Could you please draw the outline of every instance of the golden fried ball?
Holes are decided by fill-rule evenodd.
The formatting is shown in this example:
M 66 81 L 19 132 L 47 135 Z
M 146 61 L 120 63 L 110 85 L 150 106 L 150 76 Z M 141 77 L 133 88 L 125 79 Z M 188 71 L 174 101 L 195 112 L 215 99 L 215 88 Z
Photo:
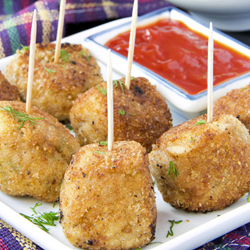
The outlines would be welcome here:
M 60 120 L 65 120 L 69 119 L 69 113 L 74 101 L 79 94 L 84 92 L 90 88 L 102 82 L 103 80 L 100 73 L 100 68 L 95 59 L 88 50 L 80 45 L 72 45 L 67 43 L 61 45 L 61 55 L 58 63 L 54 63 L 55 44 L 36 44 L 33 86 L 32 95 L 32 104 L 42 110 L 47 112 Z M 29 58 L 29 49 L 23 49 L 17 51 L 12 61 L 6 66 L 5 75 L 11 84 L 18 87 L 21 97 L 25 102 L 26 98 Z
M 250 137 L 246 128 L 238 119 L 232 116 L 224 115 L 214 117 L 213 122 L 202 124 L 208 118 L 204 115 L 184 123 L 171 129 L 162 135 L 154 146 L 152 151 L 149 155 L 150 167 L 151 172 L 156 180 L 157 186 L 163 197 L 164 201 L 170 203 L 173 207 L 180 208 L 189 211 L 199 211 L 203 212 L 222 209 L 237 201 L 247 192 L 250 190 L 250 179 L 249 175 L 250 167 Z M 173 167 L 176 170 L 173 176 Z
M 26 113 L 24 103 L 20 102 L 1 101 L 0 104 L 0 186 L 0 190 L 8 195 L 17 196 L 32 196 L 42 201 L 53 202 L 57 200 L 59 196 L 61 184 L 65 171 L 73 155 L 80 147 L 77 141 L 70 133 L 57 119 L 33 106 L 28 117 L 20 117 Z M 25 119 L 24 123 L 18 119 Z
M 85 249 L 120 250 L 133 249 L 142 247 L 150 242 L 154 239 L 157 212 L 152 178 L 148 166 L 148 156 L 145 149 L 138 143 L 134 141 L 114 142 L 114 147 L 112 151 L 108 151 L 107 146 L 103 146 L 96 144 L 90 144 L 82 147 L 75 155 L 71 163 L 66 171 L 60 195 L 60 207 L 59 205 L 60 223 L 66 237 L 74 246 Z
M 245 87 L 239 89 L 235 89 L 226 94 L 225 96 L 221 97 L 215 102 L 213 111 L 215 115 L 221 114 L 225 114 L 232 115 L 237 118 L 245 125 L 248 130 L 250 130 L 250 84 Z
M 10 84 L 0 70 L 0 101 L 9 100 L 7 101 L 12 101 L 16 100 L 16 101 L 20 100 L 20 99 L 17 87 Z
M 139 77 L 131 80 L 131 86 L 129 90 L 124 87 L 125 78 L 114 82 L 113 94 L 114 104 L 114 135 L 115 141 L 121 141 L 129 139 L 134 140 L 140 143 L 146 148 L 148 153 L 151 149 L 151 145 L 166 131 L 172 126 L 172 117 L 167 104 L 165 100 L 156 89 L 146 78 Z M 106 83 L 102 83 L 95 87 L 80 95 L 75 102 L 70 112 L 70 120 L 77 138 L 81 144 L 85 144 L 96 143 L 107 140 L 107 128 L 108 124 L 107 117 L 107 106 Z

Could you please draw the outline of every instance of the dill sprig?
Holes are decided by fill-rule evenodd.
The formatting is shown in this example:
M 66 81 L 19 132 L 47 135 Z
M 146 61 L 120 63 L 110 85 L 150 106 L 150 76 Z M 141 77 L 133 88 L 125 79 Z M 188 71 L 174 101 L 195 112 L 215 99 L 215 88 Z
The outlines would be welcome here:
M 66 62 L 70 61 L 69 60 L 70 54 L 65 51 L 66 50 L 61 49 L 60 52 L 60 58 Z
M 66 128 L 70 130 L 71 132 L 73 129 L 74 128 L 70 125 L 66 125 Z
M 250 190 L 248 193 L 247 201 L 249 204 L 250 200 Z
M 190 139 L 190 143 L 191 142 L 195 141 L 196 137 L 191 137 Z
M 30 216 L 20 213 L 21 215 L 33 223 L 46 232 L 49 232 L 49 229 L 44 226 L 56 226 L 55 221 L 58 221 L 59 219 L 58 213 L 53 211 L 41 213 L 37 213 L 35 209 L 37 207 L 42 205 L 42 203 L 36 203 L 35 206 L 30 208 L 33 212 L 33 213 L 35 213 Z
M 175 175 L 176 177 L 179 173 L 175 167 L 173 161 L 170 161 L 169 164 L 169 168 L 167 174 L 168 176 L 170 173 L 172 168 L 173 181 L 174 179 L 175 181 Z
M 21 47 L 23 47 L 19 50 L 29 50 L 30 48 L 30 46 L 25 46 L 21 44 Z
M 119 80 L 117 80 L 113 81 L 114 88 L 115 87 L 119 86 L 118 85 L 118 82 L 122 90 L 123 93 L 124 91 L 124 86 L 126 89 L 125 83 Z
M 120 110 L 119 108 L 118 113 L 124 116 L 125 115 L 125 111 L 124 110 Z
M 87 54 L 86 56 L 84 51 L 82 51 L 79 53 L 83 56 L 81 57 L 86 57 L 86 58 L 89 63 L 90 57 L 89 53 L 88 56 Z
M 41 120 L 45 118 L 31 117 L 28 116 L 30 115 L 22 113 L 18 111 L 17 111 L 10 106 L 5 106 L 7 107 L 0 106 L 1 108 L 0 110 L 3 111 L 5 111 L 9 113 L 14 120 L 18 119 L 17 121 L 22 123 L 18 129 L 20 129 L 25 125 L 23 124 L 27 121 L 29 121 L 32 126 L 34 127 L 35 126 L 33 125 L 38 123 L 33 120 Z
M 106 141 L 101 141 L 100 140 L 99 145 L 103 146 L 108 145 L 108 142 Z
M 174 223 L 175 224 L 179 224 L 183 221 L 182 220 L 178 221 L 172 220 L 168 220 L 171 224 L 170 229 L 167 234 L 166 238 L 170 237 L 168 236 L 173 236 L 174 235 L 173 230 Z
M 103 88 L 98 85 L 97 86 L 98 90 L 104 95 L 108 94 L 107 93 L 107 89 L 105 88 Z
M 205 120 L 201 120 L 199 121 L 194 125 L 198 125 L 205 124 L 207 122 Z
M 48 68 L 44 68 L 47 72 L 51 74 L 56 72 L 56 71 Z
M 118 85 L 118 82 L 121 88 L 123 93 L 124 93 L 124 88 L 126 88 L 126 87 L 125 83 L 119 80 L 117 80 L 113 81 L 114 88 L 115 87 L 119 86 Z M 131 80 L 135 79 L 133 78 L 135 77 L 131 76 Z
M 105 152 L 99 151 L 95 151 L 95 153 L 105 154 Z

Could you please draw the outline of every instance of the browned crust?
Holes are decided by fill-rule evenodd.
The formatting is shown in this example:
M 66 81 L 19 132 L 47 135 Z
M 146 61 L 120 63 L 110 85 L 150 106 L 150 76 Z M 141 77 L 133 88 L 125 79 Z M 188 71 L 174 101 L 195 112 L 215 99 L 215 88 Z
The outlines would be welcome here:
M 16 101 L 20 100 L 20 99 L 17 87 L 10 84 L 1 71 L 0 74 L 0 101 L 6 100 L 11 101 L 17 100 Z
M 148 157 L 145 150 L 139 143 L 132 141 L 125 142 L 115 142 L 113 151 L 108 151 L 107 146 L 101 146 L 97 144 L 92 144 L 84 146 L 77 152 L 66 172 L 60 195 L 60 221 L 66 238 L 75 246 L 85 249 L 99 249 L 106 250 L 110 249 L 117 250 L 133 249 L 142 247 L 154 239 L 157 212 L 156 207 L 153 183 L 148 166 Z
M 250 107 L 250 84 L 245 87 L 239 89 L 235 89 L 231 91 L 224 96 L 218 99 L 217 100 L 214 105 L 214 109 L 213 110 L 216 115 L 221 114 L 225 114 L 232 115 L 237 118 L 245 125 L 248 130 L 250 129 L 250 111 L 249 113 Z
M 166 131 L 172 127 L 172 117 L 166 101 L 156 89 L 146 78 L 138 77 L 131 80 L 131 86 L 129 90 L 124 88 L 124 93 L 118 83 L 118 87 L 114 87 L 114 135 L 115 141 L 120 141 L 129 139 L 134 140 L 140 143 L 146 148 L 148 153 L 151 149 L 151 145 Z M 70 119 L 77 137 L 81 144 L 85 144 L 107 140 L 107 96 L 101 93 L 96 86 L 83 94 L 79 95 L 79 96 L 71 110 Z M 106 83 L 99 84 L 100 88 L 106 89 Z M 122 78 L 120 81 L 124 83 L 126 79 Z M 119 112 L 124 111 L 124 116 Z
M 26 107 L 24 103 L 20 102 L 0 101 L 0 133 L 1 137 L 0 144 L 0 190 L 8 195 L 19 196 L 31 196 L 43 201 L 50 202 L 54 202 L 58 199 L 62 180 L 66 169 L 74 153 L 78 150 L 80 146 L 74 137 L 70 133 L 57 119 L 33 106 L 29 117 L 43 118 L 40 120 L 33 120 L 37 123 L 32 126 L 29 121 L 26 121 L 21 129 L 20 127 L 22 123 L 12 117 L 8 112 L 1 109 L 11 106 L 14 110 L 25 114 Z
M 61 47 L 62 50 L 68 53 L 69 57 L 66 56 L 66 61 L 60 58 L 58 63 L 54 63 L 55 44 L 50 43 L 48 44 L 36 44 L 36 48 L 33 84 L 32 97 L 32 104 L 54 116 L 60 120 L 64 120 L 69 119 L 69 111 L 78 95 L 84 92 L 90 88 L 103 81 L 102 77 L 100 73 L 100 68 L 95 59 L 88 50 L 80 45 L 64 43 Z M 29 58 L 29 50 L 19 50 L 16 54 L 11 63 L 6 66 L 5 75 L 11 84 L 18 87 L 21 97 L 25 101 L 26 99 L 27 85 Z M 46 69 L 54 70 L 50 74 Z
M 247 130 L 242 123 L 232 116 L 223 115 L 215 117 L 212 123 L 207 123 L 200 125 L 194 125 L 200 120 L 207 120 L 207 116 L 202 116 L 184 123 L 168 131 L 160 137 L 149 156 L 151 172 L 156 180 L 157 186 L 162 194 L 165 201 L 170 203 L 174 207 L 190 211 L 204 212 L 222 209 L 237 201 L 250 189 L 250 181 L 249 177 L 250 163 L 250 138 Z M 169 164 L 171 160 L 179 173 L 174 180 L 172 174 L 168 175 Z

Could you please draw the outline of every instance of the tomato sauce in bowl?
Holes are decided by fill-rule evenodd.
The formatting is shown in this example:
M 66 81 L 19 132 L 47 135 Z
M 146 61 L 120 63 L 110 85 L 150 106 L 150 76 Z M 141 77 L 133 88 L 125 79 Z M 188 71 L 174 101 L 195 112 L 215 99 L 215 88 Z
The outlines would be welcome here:
M 207 50 L 208 38 L 205 36 L 188 28 L 183 22 L 169 19 L 163 19 L 149 25 L 137 28 L 136 35 L 134 55 L 134 61 L 135 61 L 156 73 L 171 82 L 190 95 L 195 95 L 204 91 L 207 89 Z M 214 40 L 214 86 L 244 74 L 250 71 L 250 58 L 227 46 Z M 130 31 L 127 31 L 109 40 L 109 41 L 104 45 L 127 57 L 128 53 Z

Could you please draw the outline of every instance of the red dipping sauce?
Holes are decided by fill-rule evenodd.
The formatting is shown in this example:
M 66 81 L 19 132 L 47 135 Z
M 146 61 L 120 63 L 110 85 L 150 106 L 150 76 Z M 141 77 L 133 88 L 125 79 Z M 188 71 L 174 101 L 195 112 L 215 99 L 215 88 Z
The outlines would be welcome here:
M 146 67 L 176 85 L 188 94 L 193 95 L 197 94 L 207 89 L 207 52 L 208 38 L 205 36 L 188 28 L 185 24 L 179 21 L 168 19 L 163 19 L 151 24 L 143 27 L 137 28 L 134 53 L 134 61 Z M 250 58 L 214 40 L 214 86 L 248 72 L 250 72 Z M 110 39 L 105 45 L 106 46 L 127 57 L 128 53 L 130 30 Z

